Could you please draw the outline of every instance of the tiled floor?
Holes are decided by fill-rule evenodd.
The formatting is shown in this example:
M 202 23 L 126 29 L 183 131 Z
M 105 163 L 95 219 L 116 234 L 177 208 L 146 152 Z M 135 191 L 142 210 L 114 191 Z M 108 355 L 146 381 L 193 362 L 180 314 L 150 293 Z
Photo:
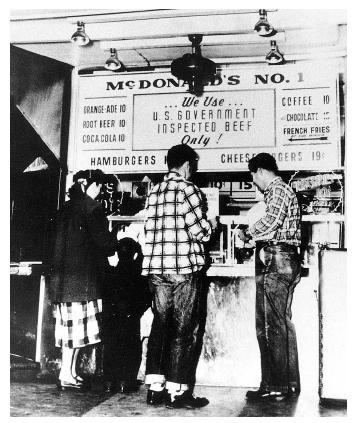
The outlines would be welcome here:
M 48 384 L 28 382 L 12 382 L 10 389 L 10 416 L 15 417 L 43 417 L 47 416 L 62 417 L 78 416 L 97 417 L 183 417 L 313 417 L 346 417 L 346 406 L 326 407 L 319 405 L 317 393 L 302 393 L 298 399 L 289 401 L 280 401 L 268 403 L 248 403 L 245 399 L 246 388 L 203 386 L 196 386 L 195 393 L 200 396 L 206 396 L 210 402 L 208 406 L 198 410 L 173 410 L 163 407 L 155 407 L 147 406 L 145 402 L 146 394 L 146 387 L 142 386 L 138 393 L 126 394 L 104 394 L 98 384 L 91 392 L 58 392 L 54 384 Z

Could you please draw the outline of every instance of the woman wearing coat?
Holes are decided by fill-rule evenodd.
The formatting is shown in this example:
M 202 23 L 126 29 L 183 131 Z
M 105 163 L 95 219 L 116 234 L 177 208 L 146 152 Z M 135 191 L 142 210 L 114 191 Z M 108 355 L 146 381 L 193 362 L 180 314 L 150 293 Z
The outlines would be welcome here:
M 55 340 L 56 346 L 62 348 L 62 362 L 58 385 L 58 389 L 83 389 L 83 380 L 76 374 L 76 365 L 79 349 L 88 345 L 101 342 L 99 321 L 102 310 L 102 298 L 100 288 L 108 256 L 114 255 L 117 245 L 117 239 L 109 232 L 108 223 L 101 204 L 95 200 L 99 193 L 103 184 L 108 181 L 107 176 L 100 170 L 78 171 L 74 178 L 74 184 L 69 190 L 69 200 L 60 209 L 56 228 L 50 285 L 50 299 L 54 305 L 55 325 Z

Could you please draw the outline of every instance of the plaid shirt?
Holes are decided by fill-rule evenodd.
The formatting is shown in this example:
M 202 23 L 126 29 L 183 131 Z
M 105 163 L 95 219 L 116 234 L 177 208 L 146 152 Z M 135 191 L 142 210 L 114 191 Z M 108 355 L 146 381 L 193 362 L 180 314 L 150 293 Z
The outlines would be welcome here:
M 144 258 L 142 274 L 186 274 L 196 272 L 204 266 L 205 260 L 203 243 L 210 239 L 211 227 L 205 216 L 204 203 L 200 189 L 192 183 L 187 181 L 176 172 L 169 172 L 161 183 L 157 184 L 150 193 L 147 200 L 146 213 Z
M 264 191 L 264 200 L 266 204 L 266 215 L 251 226 L 248 231 L 254 240 L 263 240 L 284 242 L 290 244 L 298 246 L 301 240 L 300 217 L 300 210 L 297 198 L 293 191 L 280 177 L 275 177 L 270 183 Z

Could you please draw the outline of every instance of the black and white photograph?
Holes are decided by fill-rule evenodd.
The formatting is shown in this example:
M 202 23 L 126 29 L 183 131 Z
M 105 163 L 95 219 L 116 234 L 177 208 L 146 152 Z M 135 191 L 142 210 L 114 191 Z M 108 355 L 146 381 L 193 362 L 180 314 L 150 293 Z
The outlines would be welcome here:
M 7 408 L 2 410 L 7 417 L 160 418 L 276 417 L 305 418 L 312 422 L 323 417 L 347 418 L 347 403 L 351 389 L 348 357 L 350 334 L 347 302 L 348 188 L 347 113 L 348 108 L 347 29 L 349 9 L 340 2 L 325 6 L 317 2 L 288 5 L 250 2 L 171 4 L 164 2 L 128 4 L 131 8 L 111 9 L 113 2 L 43 3 L 17 6 L 15 1 L 4 20 L 9 35 L 8 102 L 9 133 L 3 143 L 9 145 L 9 241 L 10 275 L 7 293 L 9 340 L 10 377 Z

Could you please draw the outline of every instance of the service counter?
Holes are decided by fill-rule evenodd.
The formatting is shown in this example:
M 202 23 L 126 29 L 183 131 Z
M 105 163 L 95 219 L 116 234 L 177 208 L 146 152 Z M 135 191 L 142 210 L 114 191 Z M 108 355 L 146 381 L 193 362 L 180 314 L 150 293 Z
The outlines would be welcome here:
M 213 254 L 214 263 L 207 272 L 206 310 L 207 314 L 202 350 L 197 370 L 197 383 L 201 384 L 222 386 L 258 386 L 260 375 L 260 360 L 255 328 L 255 318 L 254 311 L 255 301 L 254 256 L 249 257 L 242 263 L 237 263 L 238 255 L 227 248 Z M 318 232 L 316 224 L 324 225 L 328 233 L 339 235 L 345 218 L 341 215 L 318 215 L 316 216 L 304 216 L 303 223 L 310 232 L 309 241 L 304 258 L 305 275 L 295 291 L 293 303 L 293 318 L 297 332 L 301 378 L 303 386 L 311 387 L 317 391 L 319 378 L 319 326 L 318 299 L 322 294 L 325 274 L 320 273 L 319 255 L 326 245 L 324 238 L 319 239 L 318 234 L 326 233 L 323 228 Z M 17 346 L 12 340 L 12 353 L 29 356 L 34 361 L 40 363 L 43 372 L 53 372 L 59 365 L 60 350 L 54 347 L 54 323 L 48 298 L 48 281 L 44 272 L 39 271 L 41 266 L 35 266 L 27 263 L 11 267 L 11 308 L 14 315 L 18 303 L 22 314 L 28 310 L 27 319 L 22 315 L 20 327 L 25 329 L 24 320 L 34 327 L 17 340 Z M 116 216 L 110 219 L 111 227 L 119 223 L 120 227 L 119 237 L 134 236 L 139 239 L 143 218 L 138 216 Z M 98 354 L 88 348 L 80 365 L 89 373 L 99 369 Z M 228 216 L 219 220 L 232 231 L 237 230 L 237 225 L 244 224 L 244 216 Z M 22 340 L 30 346 L 30 354 L 18 348 Z M 229 239 L 218 239 L 219 245 L 228 247 Z M 325 309 L 322 307 L 322 319 L 328 321 Z M 331 280 L 331 287 L 335 290 L 335 283 Z M 27 295 L 28 290 L 32 292 L 32 296 Z M 326 331 L 327 341 L 330 333 Z M 234 262 L 230 264 L 231 257 Z
M 211 252 L 213 263 L 207 272 L 207 282 L 208 288 L 206 304 L 207 314 L 203 346 L 197 370 L 197 383 L 209 385 L 242 386 L 258 386 L 260 375 L 260 362 L 258 345 L 256 337 L 254 309 L 255 305 L 254 256 L 240 255 L 237 250 L 242 249 L 242 242 L 236 237 L 238 228 L 246 223 L 246 216 L 220 216 L 220 222 L 224 227 Z M 319 352 L 318 298 L 319 294 L 319 271 L 318 254 L 324 246 L 339 246 L 343 232 L 344 216 L 336 214 L 302 216 L 303 230 L 306 234 L 307 243 L 304 247 L 302 281 L 296 288 L 293 301 L 293 319 L 296 326 L 299 350 L 300 369 L 304 386 L 311 387 L 317 391 L 319 374 L 318 356 Z M 134 236 L 141 240 L 141 228 L 143 224 L 143 217 L 116 217 L 111 218 L 111 225 L 119 223 L 121 231 L 119 236 Z
M 203 346 L 197 370 L 197 383 L 208 385 L 225 386 L 255 386 L 259 385 L 260 363 L 258 345 L 256 337 L 254 308 L 255 300 L 255 288 L 254 277 L 250 276 L 230 277 L 210 276 L 208 278 L 209 289 L 207 299 L 207 315 Z

